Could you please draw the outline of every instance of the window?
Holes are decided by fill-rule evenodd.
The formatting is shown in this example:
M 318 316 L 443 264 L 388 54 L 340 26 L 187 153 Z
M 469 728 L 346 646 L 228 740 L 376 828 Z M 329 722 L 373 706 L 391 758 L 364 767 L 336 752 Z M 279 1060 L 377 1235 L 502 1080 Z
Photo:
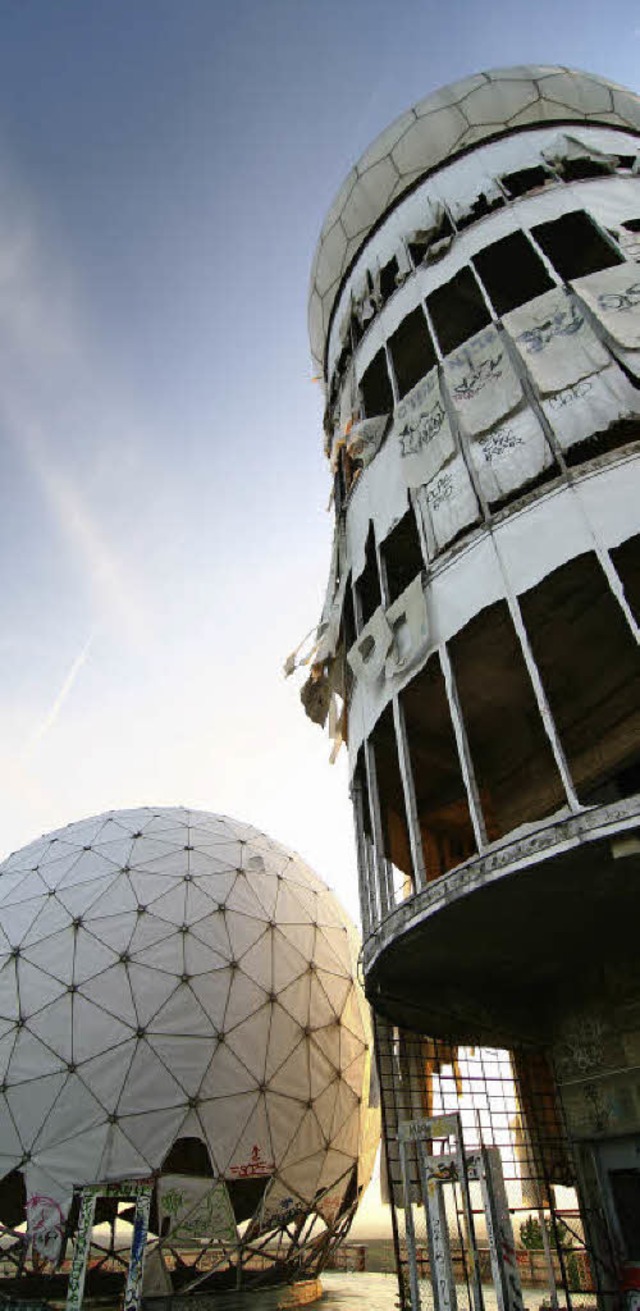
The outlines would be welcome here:
M 422 552 L 414 513 L 411 508 L 403 517 L 384 541 L 381 548 L 385 566 L 389 603 L 394 602 L 424 567 Z
M 468 208 L 455 216 L 456 228 L 460 231 L 504 205 L 506 200 L 495 189 L 489 198 L 483 191 Z
M 552 288 L 553 283 L 543 262 L 531 243 L 522 232 L 516 232 L 488 246 L 476 254 L 473 261 L 497 314 L 502 315 Z
M 452 351 L 490 322 L 490 316 L 475 278 L 470 268 L 463 268 L 454 278 L 434 291 L 427 299 L 428 308 L 441 349 L 444 355 Z
M 555 220 L 532 227 L 532 234 L 562 279 L 566 282 L 624 262 L 622 256 L 616 251 L 611 243 L 601 232 L 587 213 L 577 209 Z
M 423 232 L 418 230 L 413 235 L 413 239 L 408 243 L 410 255 L 414 266 L 418 266 L 424 259 L 428 251 L 442 241 L 455 235 L 455 230 L 446 211 L 443 211 L 442 217 L 437 229 L 428 229 Z
M 500 178 L 501 182 L 511 200 L 538 189 L 556 180 L 553 174 L 541 165 L 515 171 Z
M 396 258 L 392 258 L 380 271 L 380 290 L 381 306 L 385 304 L 397 287 L 397 275 L 399 271 L 399 267 Z
M 381 605 L 382 599 L 373 528 L 370 523 L 366 544 L 365 567 L 356 584 L 357 591 L 361 606 L 362 624 L 366 625 L 377 608 Z
M 367 418 L 391 413 L 394 405 L 393 393 L 390 380 L 385 352 L 382 348 L 370 362 L 360 380 L 360 389 L 364 413 Z
M 400 398 L 410 391 L 417 383 L 437 362 L 435 352 L 422 307 L 416 307 L 402 322 L 389 339 L 388 344 L 394 367 Z

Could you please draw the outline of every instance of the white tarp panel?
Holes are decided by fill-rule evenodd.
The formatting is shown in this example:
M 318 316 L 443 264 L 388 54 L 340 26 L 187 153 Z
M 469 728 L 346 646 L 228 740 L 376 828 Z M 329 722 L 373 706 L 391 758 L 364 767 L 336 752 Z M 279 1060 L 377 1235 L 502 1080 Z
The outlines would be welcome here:
M 346 449 L 350 458 L 354 460 L 359 459 L 364 469 L 368 466 L 377 453 L 389 420 L 389 415 L 383 415 L 365 419 L 353 425 L 346 437 Z
M 386 611 L 386 620 L 392 635 L 393 643 L 385 664 L 385 672 L 387 677 L 406 670 L 422 657 L 428 643 L 429 635 L 426 605 L 421 572 L 412 582 Z
M 552 165 L 561 165 L 563 161 L 576 161 L 589 160 L 599 164 L 612 171 L 617 165 L 617 157 L 603 152 L 591 143 L 586 143 L 577 136 L 569 133 L 560 133 L 542 152 L 543 158 Z
M 623 418 L 640 417 L 640 390 L 635 389 L 620 368 L 613 363 L 609 367 L 542 401 L 544 411 L 563 449 L 568 449 L 573 445 L 597 433 L 605 432 L 610 425 Z
M 522 386 L 511 361 L 502 335 L 493 325 L 482 330 L 444 360 L 444 376 L 448 391 L 461 425 L 467 435 L 474 436 L 486 431 L 519 406 L 523 397 Z
M 375 681 L 383 674 L 386 657 L 394 638 L 382 607 L 378 607 L 367 624 L 362 629 L 360 635 L 347 654 L 347 660 L 357 679 L 364 679 L 368 681 Z
M 352 490 L 346 510 L 346 537 L 347 559 L 345 572 L 351 569 L 353 581 L 357 580 L 365 566 L 366 541 L 371 520 L 375 519 L 376 538 L 380 543 L 407 511 L 408 501 L 407 485 L 403 473 L 397 445 L 389 434 L 374 460 L 362 473 Z
M 416 488 L 425 485 L 455 453 L 455 442 L 441 390 L 438 369 L 434 367 L 398 404 L 395 409 L 392 435 L 399 451 L 403 475 L 407 488 Z
M 581 296 L 613 340 L 622 347 L 633 350 L 640 349 L 640 268 L 634 263 L 623 263 L 582 278 L 572 283 L 577 293 Z
M 461 530 L 476 521 L 480 516 L 480 509 L 463 456 L 457 455 L 419 494 L 418 503 L 421 509 L 430 546 L 436 551 L 443 549 Z
M 224 1181 L 190 1175 L 166 1174 L 159 1177 L 158 1184 L 158 1207 L 161 1221 L 169 1220 L 168 1234 L 183 1241 L 216 1238 L 233 1244 L 238 1240 L 234 1214 Z
M 533 410 L 526 406 L 490 431 L 483 434 L 471 443 L 471 454 L 482 490 L 489 504 L 499 500 L 536 478 L 553 462 L 553 456 L 541 425 Z
M 587 322 L 584 312 L 574 298 L 562 288 L 554 288 L 504 316 L 503 323 L 515 343 L 539 393 L 543 396 L 558 392 L 605 367 L 609 362 L 610 356 Z

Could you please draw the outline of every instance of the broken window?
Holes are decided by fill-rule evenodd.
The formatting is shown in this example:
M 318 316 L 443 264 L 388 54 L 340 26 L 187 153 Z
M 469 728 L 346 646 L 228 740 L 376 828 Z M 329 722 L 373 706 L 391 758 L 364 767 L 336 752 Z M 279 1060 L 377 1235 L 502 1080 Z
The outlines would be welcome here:
M 539 819 L 551 813 L 565 802 L 565 794 L 538 708 L 522 652 L 506 602 L 500 601 L 482 610 L 448 643 L 463 720 L 467 734 L 488 838 L 493 841 L 523 823 Z
M 622 257 L 585 211 L 577 209 L 555 220 L 534 226 L 530 231 L 562 279 L 567 282 L 624 262 Z
M 542 165 L 537 165 L 518 170 L 501 177 L 500 181 L 510 199 L 514 199 L 539 189 L 556 180 L 555 176 Z
M 595 433 L 569 447 L 564 453 L 565 462 L 571 468 L 640 439 L 640 425 L 637 420 L 624 418 L 612 424 L 604 430 Z
M 488 215 L 505 204 L 505 198 L 500 192 L 495 182 L 487 192 L 483 192 L 470 204 L 463 209 L 458 210 L 455 214 L 456 229 L 460 231 L 482 218 Z
M 637 755 L 640 732 L 640 653 L 624 616 L 594 552 L 581 555 L 557 569 L 521 597 L 521 608 L 529 639 L 574 783 L 581 801 L 595 788 L 634 762 Z
M 490 316 L 475 277 L 469 268 L 464 268 L 453 278 L 428 296 L 427 303 L 432 322 L 443 354 L 448 354 L 490 322 Z
M 423 568 L 424 562 L 414 511 L 410 509 L 398 523 L 384 541 L 381 548 L 385 566 L 388 597 L 389 604 L 394 602 Z
M 394 367 L 400 398 L 410 391 L 416 384 L 436 363 L 437 359 L 423 310 L 419 305 L 415 310 L 406 316 L 389 339 L 388 344 Z
M 415 788 L 418 820 L 421 834 L 427 879 L 431 881 L 473 855 L 476 847 L 445 686 L 439 656 L 435 653 L 402 693 L 400 699 L 404 711 L 408 743 Z
M 622 583 L 626 601 L 636 621 L 640 626 L 640 533 L 629 538 L 610 551 L 610 555 Z
M 359 385 L 365 417 L 371 417 L 388 414 L 393 410 L 394 402 L 385 351 L 381 348 L 370 362 L 362 376 Z
M 379 292 L 380 290 L 380 303 L 381 307 L 385 304 L 396 289 L 398 285 L 397 279 L 399 271 L 398 262 L 394 255 L 389 262 L 380 269 Z
M 413 892 L 412 862 L 403 791 L 392 708 L 388 706 L 378 720 L 370 738 L 375 755 L 381 825 L 384 845 L 384 854 L 392 867 L 393 881 L 396 904 Z
M 437 226 L 414 231 L 408 243 L 409 250 L 414 266 L 418 266 L 425 258 L 428 252 L 442 243 L 447 242 L 455 235 L 455 230 L 447 212 L 442 208 Z
M 382 603 L 379 573 L 375 545 L 373 527 L 370 523 L 365 550 L 365 567 L 357 581 L 356 586 L 361 608 L 362 625 L 367 624 L 374 612 Z
M 554 284 L 542 260 L 523 232 L 514 232 L 479 251 L 474 257 L 473 262 L 497 314 L 502 315 L 550 289 Z

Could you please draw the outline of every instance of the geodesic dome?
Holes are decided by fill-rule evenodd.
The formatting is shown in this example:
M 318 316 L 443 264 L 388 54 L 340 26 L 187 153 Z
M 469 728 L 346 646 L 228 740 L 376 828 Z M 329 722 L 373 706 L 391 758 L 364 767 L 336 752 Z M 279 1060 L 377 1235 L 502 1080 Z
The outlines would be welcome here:
M 187 1200 L 217 1183 L 216 1206 L 195 1227 L 223 1224 L 236 1242 L 235 1223 L 250 1219 L 255 1233 L 310 1213 L 330 1227 L 353 1206 L 370 1175 L 378 1131 L 377 1112 L 369 1107 L 370 1033 L 367 1005 L 355 976 L 358 937 L 334 895 L 299 858 L 246 824 L 200 811 L 147 808 L 114 812 L 71 824 L 14 853 L 0 867 L 0 1178 L 24 1176 L 29 1220 L 36 1243 L 50 1256 L 52 1229 L 62 1228 L 75 1186 L 153 1176 L 157 1183 L 157 1227 L 177 1229 Z

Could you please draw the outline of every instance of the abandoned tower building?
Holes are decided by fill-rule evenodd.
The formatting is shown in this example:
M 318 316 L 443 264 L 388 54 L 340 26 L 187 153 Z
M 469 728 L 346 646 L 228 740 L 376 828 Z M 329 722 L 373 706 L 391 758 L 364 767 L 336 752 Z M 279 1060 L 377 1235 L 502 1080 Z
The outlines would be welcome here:
M 450 1195 L 425 1225 L 425 1167 L 443 1150 L 500 1149 L 512 1227 L 537 1212 L 552 1306 L 589 1292 L 607 1306 L 640 1279 L 640 804 L 640 98 L 598 77 L 561 68 L 521 67 L 472 76 L 425 98 L 384 131 L 353 168 L 325 220 L 313 266 L 309 315 L 312 350 L 326 387 L 325 436 L 333 477 L 335 536 L 329 585 L 303 701 L 312 719 L 329 725 L 334 750 L 347 741 L 357 841 L 365 985 L 374 1013 L 385 1132 L 385 1165 L 404 1295 L 414 1297 L 422 1225 L 432 1261 L 473 1263 L 472 1224 L 444 1258 L 433 1246 L 434 1229 L 452 1215 Z M 470 1219 L 456 1171 L 462 1217 Z

